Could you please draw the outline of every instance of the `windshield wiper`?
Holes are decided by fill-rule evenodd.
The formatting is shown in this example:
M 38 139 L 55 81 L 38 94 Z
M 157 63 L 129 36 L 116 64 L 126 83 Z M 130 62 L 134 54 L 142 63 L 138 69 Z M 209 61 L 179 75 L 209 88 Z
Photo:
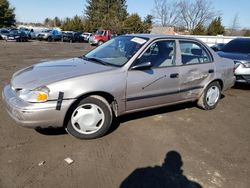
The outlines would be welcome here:
M 83 56 L 82 58 L 89 61 L 93 61 L 99 63 L 103 65 L 107 65 L 109 64 L 104 61 L 98 58 L 93 57 L 89 57 Z

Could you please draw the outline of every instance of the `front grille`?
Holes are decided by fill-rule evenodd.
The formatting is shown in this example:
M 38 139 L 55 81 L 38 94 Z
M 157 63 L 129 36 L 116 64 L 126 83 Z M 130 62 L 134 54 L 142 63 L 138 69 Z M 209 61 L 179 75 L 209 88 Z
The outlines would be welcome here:
M 248 82 L 249 84 L 250 82 L 250 75 L 236 75 L 236 80 L 244 80 Z
M 242 76 L 246 81 L 250 82 L 250 75 L 242 75 Z

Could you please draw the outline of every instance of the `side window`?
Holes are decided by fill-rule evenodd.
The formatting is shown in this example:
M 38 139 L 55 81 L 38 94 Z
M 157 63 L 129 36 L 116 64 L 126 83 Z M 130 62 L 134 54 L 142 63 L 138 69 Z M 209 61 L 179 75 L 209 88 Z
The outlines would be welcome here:
M 206 63 L 211 62 L 210 56 L 208 54 L 204 49 L 202 46 L 197 43 L 188 41 L 180 41 L 181 54 L 182 64 L 184 65 L 189 64 Z
M 155 68 L 164 67 L 174 66 L 175 64 L 175 41 L 160 41 L 153 43 L 144 53 L 138 60 L 137 58 L 137 64 L 145 63 L 147 62 L 151 62 L 153 67 Z

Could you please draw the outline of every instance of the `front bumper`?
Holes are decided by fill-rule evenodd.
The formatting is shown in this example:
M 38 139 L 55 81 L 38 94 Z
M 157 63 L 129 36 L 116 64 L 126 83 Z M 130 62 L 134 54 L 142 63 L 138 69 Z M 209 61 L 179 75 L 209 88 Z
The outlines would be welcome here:
M 42 40 L 47 40 L 48 36 L 44 35 L 39 35 L 38 34 L 37 39 Z
M 2 92 L 2 99 L 6 109 L 11 118 L 15 120 L 16 123 L 24 127 L 33 128 L 37 128 L 58 127 L 62 127 L 64 122 L 64 119 L 66 115 L 67 111 L 70 106 L 74 101 L 74 99 L 70 100 L 63 100 L 62 104 L 61 109 L 60 111 L 56 110 L 57 101 L 49 101 L 42 103 L 29 103 L 22 100 L 16 96 L 15 92 L 11 89 L 10 85 L 6 85 L 8 86 L 5 86 Z
M 250 68 L 243 67 L 245 66 L 241 64 L 236 68 L 235 72 L 236 80 L 236 82 L 250 83 Z
M 97 45 L 98 44 L 98 40 L 94 39 L 89 39 L 89 43 L 93 45 Z
M 236 75 L 236 82 L 245 83 L 249 83 L 250 85 L 250 75 Z

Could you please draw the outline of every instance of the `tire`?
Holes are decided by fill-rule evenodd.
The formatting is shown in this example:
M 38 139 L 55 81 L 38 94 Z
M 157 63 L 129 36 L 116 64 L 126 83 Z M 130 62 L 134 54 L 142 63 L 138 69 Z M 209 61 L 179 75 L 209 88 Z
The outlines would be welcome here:
M 199 99 L 197 105 L 198 103 L 198 106 L 205 110 L 210 110 L 214 109 L 217 105 L 221 97 L 221 87 L 219 83 L 220 82 L 215 81 L 215 82 L 210 83 L 205 90 Z
M 93 139 L 98 138 L 106 134 L 109 129 L 110 129 L 112 122 L 112 112 L 111 108 L 109 104 L 103 97 L 95 95 L 82 99 L 78 104 L 73 107 L 68 116 L 66 127 L 66 131 L 71 135 L 79 139 Z
M 49 41 L 47 42 L 52 42 L 52 38 L 50 37 L 49 36 L 47 40 Z
M 98 41 L 98 44 L 96 45 L 100 46 L 105 42 L 101 41 Z

